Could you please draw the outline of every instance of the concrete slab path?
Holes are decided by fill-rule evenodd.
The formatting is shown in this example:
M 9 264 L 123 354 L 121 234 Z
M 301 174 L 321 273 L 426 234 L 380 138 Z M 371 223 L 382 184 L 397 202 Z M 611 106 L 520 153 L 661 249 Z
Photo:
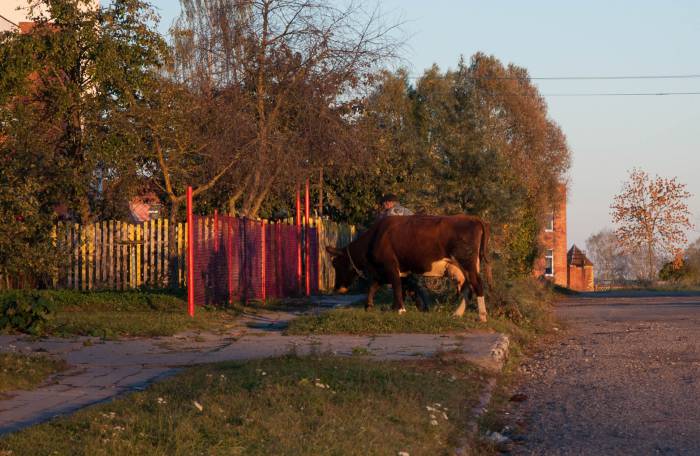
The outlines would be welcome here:
M 437 354 L 471 362 L 491 370 L 499 370 L 507 353 L 508 338 L 498 333 L 479 331 L 442 335 L 420 334 L 398 334 L 371 336 L 336 335 L 318 336 L 284 336 L 280 330 L 299 313 L 281 311 L 244 315 L 239 324 L 225 335 L 188 333 L 167 337 L 106 341 L 90 338 L 32 340 L 22 336 L 0 336 L 0 351 L 29 352 L 46 352 L 66 360 L 71 368 L 53 377 L 49 384 L 32 391 L 20 391 L 9 393 L 0 402 L 0 435 L 70 413 L 87 406 L 107 400 L 126 392 L 142 390 L 151 383 L 172 375 L 185 367 L 197 364 L 275 357 L 293 353 L 301 356 L 313 354 L 330 354 L 344 356 L 363 354 L 380 359 L 395 360 L 431 357 Z M 315 311 L 352 304 L 358 297 L 327 297 L 318 302 Z

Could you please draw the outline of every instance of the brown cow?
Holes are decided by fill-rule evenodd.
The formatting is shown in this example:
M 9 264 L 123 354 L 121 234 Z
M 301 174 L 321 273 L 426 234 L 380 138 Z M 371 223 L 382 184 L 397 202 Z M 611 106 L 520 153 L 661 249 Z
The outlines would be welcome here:
M 431 277 L 450 276 L 457 280 L 462 299 L 454 315 L 462 317 L 472 292 L 476 293 L 480 320 L 485 322 L 487 317 L 479 263 L 484 265 L 487 281 L 491 280 L 490 268 L 486 257 L 489 234 L 489 225 L 478 217 L 463 215 L 453 216 L 417 216 L 389 217 L 381 220 L 344 248 L 326 247 L 328 252 L 333 256 L 333 264 L 336 273 L 335 290 L 343 294 L 358 276 L 370 280 L 367 309 L 373 306 L 374 295 L 382 284 L 391 284 L 393 289 L 393 308 L 400 313 L 405 312 L 400 278 L 411 273 Z

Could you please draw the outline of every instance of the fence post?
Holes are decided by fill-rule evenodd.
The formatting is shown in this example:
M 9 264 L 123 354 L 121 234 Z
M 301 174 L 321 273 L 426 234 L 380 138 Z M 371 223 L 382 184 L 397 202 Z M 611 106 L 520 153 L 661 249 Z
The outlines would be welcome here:
M 219 247 L 218 226 L 218 209 L 215 209 L 214 212 L 214 221 L 213 219 L 214 225 L 213 229 L 214 243 L 214 252 L 218 252 L 219 251 Z
M 302 279 L 302 252 L 301 247 L 302 243 L 301 230 L 301 206 L 300 191 L 299 186 L 297 186 L 296 197 L 296 220 L 297 242 L 297 292 L 301 295 Z
M 266 256 L 266 224 L 267 220 L 263 220 L 260 222 L 261 236 L 261 249 L 262 253 L 261 260 L 261 264 L 262 300 L 264 304 L 266 297 L 266 272 L 267 267 Z
M 190 317 L 194 317 L 194 237 L 194 233 L 193 229 L 194 225 L 193 220 L 193 196 L 192 187 L 188 186 L 187 191 L 187 271 L 187 281 L 188 303 L 188 313 Z
M 227 271 L 228 293 L 228 305 L 233 303 L 233 256 L 233 228 L 232 226 L 233 220 L 230 216 L 225 218 L 224 228 L 226 229 L 225 234 L 227 258 Z
M 310 204 L 309 181 L 308 177 L 305 182 L 305 234 L 304 238 L 305 240 L 305 288 L 306 296 L 310 295 L 310 221 Z

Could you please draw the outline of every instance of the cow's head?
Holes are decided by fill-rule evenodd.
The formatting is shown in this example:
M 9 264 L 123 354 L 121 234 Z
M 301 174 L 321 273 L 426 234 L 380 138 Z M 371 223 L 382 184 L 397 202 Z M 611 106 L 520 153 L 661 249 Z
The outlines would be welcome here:
M 334 291 L 342 294 L 347 293 L 349 288 L 358 276 L 357 272 L 350 262 L 347 249 L 341 249 L 331 246 L 326 246 L 326 250 L 332 256 L 332 262 L 335 272 L 335 278 Z

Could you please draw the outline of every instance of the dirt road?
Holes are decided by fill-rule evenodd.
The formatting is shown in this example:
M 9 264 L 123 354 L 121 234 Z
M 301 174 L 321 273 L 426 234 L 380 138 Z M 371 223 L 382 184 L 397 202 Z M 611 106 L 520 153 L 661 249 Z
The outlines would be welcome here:
M 556 311 L 564 326 L 558 338 L 541 352 L 521 366 L 524 381 L 520 391 L 528 397 L 523 403 L 511 403 L 510 421 L 521 429 L 524 442 L 513 447 L 513 455 L 700 455 L 700 293 L 681 293 L 671 296 L 660 294 L 638 293 L 604 297 L 589 295 L 568 300 L 559 304 Z

